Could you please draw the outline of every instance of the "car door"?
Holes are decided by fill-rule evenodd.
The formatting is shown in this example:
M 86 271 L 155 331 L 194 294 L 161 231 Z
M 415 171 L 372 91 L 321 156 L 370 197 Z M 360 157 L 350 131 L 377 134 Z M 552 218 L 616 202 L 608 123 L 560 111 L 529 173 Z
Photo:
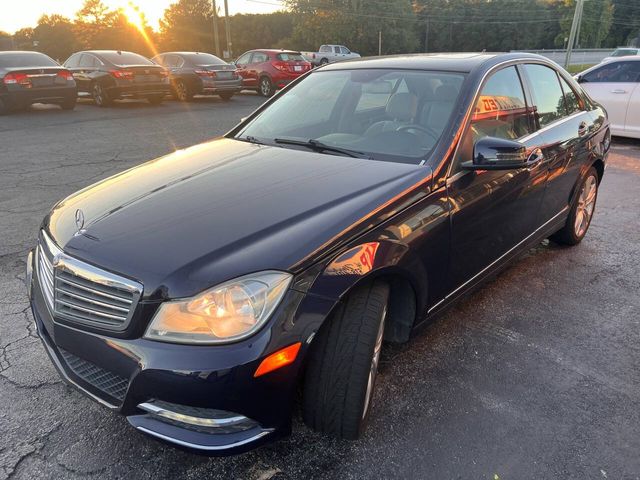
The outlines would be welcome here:
M 83 54 L 77 53 L 68 58 L 64 65 L 72 74 L 77 85 L 78 91 L 84 91 L 82 80 L 82 69 L 80 66 L 80 62 Z
M 239 57 L 235 62 L 236 67 L 239 75 L 241 76 L 242 80 L 243 87 L 257 86 L 256 85 L 250 76 L 249 67 L 253 53 L 254 52 L 247 52 Z
M 580 76 L 578 80 L 584 90 L 597 102 L 603 105 L 608 112 L 612 134 L 624 134 L 627 113 L 632 94 L 638 82 L 638 69 L 640 62 L 634 61 L 612 61 Z
M 627 113 L 625 121 L 625 134 L 635 138 L 640 138 L 640 77 L 639 81 L 634 88 L 632 92 L 627 110 Z M 640 62 L 636 62 L 637 63 L 640 67 Z
M 523 67 L 532 96 L 535 113 L 536 126 L 541 129 L 541 133 L 544 140 L 543 153 L 548 171 L 548 177 L 544 199 L 541 206 L 539 223 L 543 224 L 568 209 L 572 190 L 578 179 L 581 166 L 589 160 L 593 145 L 590 140 L 595 132 L 595 120 L 588 111 L 584 102 L 569 84 L 556 70 L 548 66 L 539 64 L 527 64 Z
M 518 69 L 514 66 L 509 66 L 491 74 L 483 84 L 476 106 L 459 144 L 447 181 L 448 196 L 451 207 L 451 250 L 449 272 L 447 283 L 451 296 L 482 275 L 511 252 L 536 230 L 539 207 L 543 196 L 547 172 L 543 162 L 534 163 L 531 168 L 476 171 L 462 169 L 461 163 L 472 159 L 474 143 L 485 137 L 495 137 L 522 142 L 526 147 L 531 159 L 536 159 L 543 141 L 533 125 L 530 104 L 526 96 Z
M 256 87 L 259 83 L 259 79 L 263 73 L 271 71 L 268 64 L 269 60 L 269 56 L 264 52 L 254 52 L 251 58 L 251 62 L 248 66 L 248 76 L 250 79 L 250 85 Z

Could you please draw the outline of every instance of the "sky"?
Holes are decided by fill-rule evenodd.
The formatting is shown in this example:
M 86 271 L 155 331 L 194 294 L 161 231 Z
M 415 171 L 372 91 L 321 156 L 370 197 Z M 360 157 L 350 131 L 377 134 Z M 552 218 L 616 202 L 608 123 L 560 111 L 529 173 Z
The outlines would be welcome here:
M 84 0 L 0 0 L 0 31 L 12 33 L 23 27 L 34 27 L 37 23 L 38 18 L 43 14 L 58 13 L 68 17 L 73 18 L 75 14 L 82 6 Z M 230 14 L 241 13 L 269 13 L 279 9 L 278 5 L 281 0 L 228 0 Z M 139 6 L 151 26 L 157 29 L 158 21 L 163 15 L 165 8 L 177 0 L 131 0 L 134 5 Z M 102 0 L 104 4 L 111 8 L 115 8 L 126 5 L 130 0 Z M 217 5 L 223 13 L 224 0 L 216 0 Z

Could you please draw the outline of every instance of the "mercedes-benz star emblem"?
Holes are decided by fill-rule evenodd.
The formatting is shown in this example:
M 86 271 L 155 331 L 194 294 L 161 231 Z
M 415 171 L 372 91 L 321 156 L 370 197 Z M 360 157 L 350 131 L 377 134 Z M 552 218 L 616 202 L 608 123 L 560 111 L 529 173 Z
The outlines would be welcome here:
M 82 210 L 81 209 L 77 209 L 75 213 L 75 222 L 79 233 L 81 232 L 84 226 L 85 220 L 84 214 Z

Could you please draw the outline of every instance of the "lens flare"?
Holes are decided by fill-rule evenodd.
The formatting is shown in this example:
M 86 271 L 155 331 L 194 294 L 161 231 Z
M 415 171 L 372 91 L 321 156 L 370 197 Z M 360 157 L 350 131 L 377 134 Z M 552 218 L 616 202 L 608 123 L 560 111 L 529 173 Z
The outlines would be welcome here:
M 154 56 L 158 54 L 158 51 L 152 39 L 149 37 L 146 20 L 144 14 L 140 11 L 139 7 L 135 6 L 131 1 L 127 4 L 119 9 L 130 24 L 135 27 L 143 38 L 148 47 Z

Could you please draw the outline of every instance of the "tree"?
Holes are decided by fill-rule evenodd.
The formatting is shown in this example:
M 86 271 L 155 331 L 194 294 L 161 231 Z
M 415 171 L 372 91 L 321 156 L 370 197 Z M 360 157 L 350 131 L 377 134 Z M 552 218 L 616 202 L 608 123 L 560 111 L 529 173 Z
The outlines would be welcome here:
M 589 48 L 599 48 L 602 42 L 607 36 L 612 25 L 614 8 L 612 4 L 612 0 L 600 0 L 596 1 L 585 1 L 584 6 L 582 20 L 580 27 L 580 34 L 576 41 L 576 47 Z M 559 6 L 559 11 L 562 18 L 560 22 L 561 29 L 556 38 L 555 45 L 561 48 L 565 46 L 565 39 L 569 37 L 571 26 L 573 19 L 576 6 L 576 0 L 566 0 L 563 4 Z
M 276 12 L 269 14 L 236 14 L 230 18 L 233 48 L 234 52 L 237 56 L 248 50 L 259 48 L 297 48 L 290 38 L 293 33 L 294 25 L 296 21 L 296 14 L 289 12 Z M 221 36 L 221 46 L 225 35 L 224 25 L 222 21 L 220 30 Z
M 16 31 L 13 36 L 13 41 L 14 47 L 18 50 L 32 50 L 34 47 L 33 42 L 34 38 L 34 28 L 27 27 Z
M 603 41 L 603 45 L 609 47 L 625 46 L 631 44 L 629 43 L 640 36 L 640 3 L 633 4 L 627 0 L 613 0 L 613 13 L 612 24 L 616 28 L 612 28 L 609 33 Z
M 414 26 L 417 18 L 410 0 L 286 0 L 286 5 L 298 16 L 292 38 L 293 43 L 303 50 L 316 50 L 320 44 L 333 43 L 343 44 L 364 55 L 373 55 L 378 53 L 378 34 L 382 33 L 383 45 L 383 53 L 413 52 L 418 46 L 418 41 Z
M 163 50 L 211 51 L 213 46 L 213 15 L 211 2 L 207 0 L 179 0 L 165 10 L 164 15 L 160 22 L 160 41 Z
M 58 14 L 42 15 L 38 21 L 38 25 L 33 29 L 32 40 L 36 50 L 46 54 L 60 62 L 64 62 L 69 55 L 79 49 L 80 45 L 75 34 L 73 23 L 67 18 Z

